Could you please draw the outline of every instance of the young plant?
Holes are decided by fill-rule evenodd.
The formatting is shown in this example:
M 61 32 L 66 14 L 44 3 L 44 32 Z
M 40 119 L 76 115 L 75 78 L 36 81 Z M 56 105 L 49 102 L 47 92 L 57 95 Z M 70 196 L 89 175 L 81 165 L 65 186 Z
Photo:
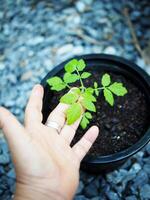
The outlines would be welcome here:
M 127 89 L 122 85 L 124 84 L 116 82 L 112 83 L 111 80 L 110 75 L 106 73 L 102 76 L 101 83 L 94 82 L 93 86 L 89 87 L 85 87 L 84 83 L 84 79 L 85 79 L 89 78 L 92 74 L 84 70 L 86 66 L 85 62 L 83 59 L 77 60 L 78 59 L 73 59 L 67 63 L 64 67 L 65 71 L 63 78 L 56 76 L 53 77 L 48 79 L 47 82 L 51 88 L 51 90 L 60 91 L 67 88 L 70 90 L 60 98 L 60 102 L 62 103 L 69 104 L 69 108 L 66 111 L 66 116 L 67 124 L 70 125 L 72 124 L 82 116 L 82 118 L 80 124 L 83 129 L 85 129 L 90 122 L 92 118 L 92 116 L 91 112 L 96 112 L 96 108 L 94 103 L 97 101 L 96 97 L 98 97 L 100 93 L 101 89 L 102 90 L 106 101 L 108 102 L 110 106 L 114 106 L 114 95 L 120 96 L 124 96 L 127 92 Z M 71 85 L 77 81 L 81 82 L 79 87 L 74 87 Z

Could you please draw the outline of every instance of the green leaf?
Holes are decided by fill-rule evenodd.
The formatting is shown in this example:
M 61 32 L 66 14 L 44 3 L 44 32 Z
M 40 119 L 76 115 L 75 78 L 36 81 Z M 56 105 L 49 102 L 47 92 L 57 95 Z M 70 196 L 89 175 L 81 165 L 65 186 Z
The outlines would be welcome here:
M 76 74 L 72 74 L 68 72 L 67 71 L 64 75 L 63 80 L 64 78 L 65 83 L 73 83 L 77 81 L 78 79 L 79 81 L 79 76 Z
M 83 129 L 85 129 L 89 123 L 89 120 L 84 116 L 83 116 L 81 121 L 80 124 Z
M 85 112 L 85 114 L 84 114 L 88 119 L 92 119 L 92 116 L 90 112 Z
M 50 86 L 57 85 L 63 83 L 62 79 L 59 77 L 55 76 L 51 78 L 50 78 L 46 81 Z
M 122 83 L 114 82 L 113 84 L 108 87 L 110 91 L 111 90 L 115 95 L 119 96 L 123 96 L 127 93 L 127 89 L 124 87 Z
M 96 112 L 96 108 L 94 104 L 89 100 L 85 99 L 83 99 L 82 102 L 81 102 L 84 107 L 88 110 L 94 112 Z
M 96 82 L 94 82 L 94 88 L 97 88 L 98 87 L 98 83 Z
M 109 85 L 111 82 L 110 75 L 106 73 L 106 74 L 103 75 L 102 78 L 101 82 L 104 87 Z
M 97 96 L 99 96 L 99 90 L 95 90 L 96 97 Z
M 112 107 L 114 104 L 114 98 L 112 93 L 113 92 L 109 91 L 106 87 L 103 91 L 105 99 Z
M 52 90 L 60 91 L 66 88 L 66 86 L 62 81 L 62 83 L 55 85 L 52 86 L 51 89 Z
M 68 72 L 73 73 L 71 72 L 75 71 L 76 67 L 77 67 L 78 61 L 77 59 L 73 59 L 67 63 L 64 68 L 65 68 L 65 71 Z
M 74 123 L 77 119 L 79 119 L 82 113 L 82 108 L 80 103 L 75 103 L 73 104 L 67 109 L 66 114 L 67 120 L 67 124 L 70 125 Z
M 87 87 L 85 91 L 89 93 L 93 94 L 94 90 L 92 87 L 88 87 L 88 89 Z
M 78 96 L 81 92 L 80 89 L 76 87 L 72 87 L 74 88 L 71 88 L 71 92 L 76 93 Z
M 79 97 L 77 94 L 73 93 L 69 92 L 71 93 L 68 93 L 62 96 L 60 100 L 61 103 L 72 104 L 76 102 Z
M 77 67 L 78 72 L 79 71 L 83 71 L 83 70 L 86 66 L 85 61 L 82 59 L 81 58 L 78 62 Z
M 90 93 L 86 92 L 85 91 L 82 95 L 83 98 L 93 102 L 96 102 L 96 98 Z
M 91 76 L 91 73 L 87 72 L 83 72 L 81 75 L 81 78 L 84 79 L 85 79 Z

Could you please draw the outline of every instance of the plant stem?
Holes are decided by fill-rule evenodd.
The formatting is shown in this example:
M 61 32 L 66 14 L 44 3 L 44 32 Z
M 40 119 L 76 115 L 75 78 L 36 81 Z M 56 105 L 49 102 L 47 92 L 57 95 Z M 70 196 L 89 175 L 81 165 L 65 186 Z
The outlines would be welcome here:
M 71 89 L 71 87 L 66 83 L 65 83 L 68 88 Z
M 93 90 L 101 90 L 105 88 L 103 87 L 98 87 L 100 88 L 96 88 Z
M 81 84 L 82 92 L 84 92 L 85 87 L 82 80 L 81 76 L 78 70 L 76 68 L 77 73 L 79 77 L 79 79 Z

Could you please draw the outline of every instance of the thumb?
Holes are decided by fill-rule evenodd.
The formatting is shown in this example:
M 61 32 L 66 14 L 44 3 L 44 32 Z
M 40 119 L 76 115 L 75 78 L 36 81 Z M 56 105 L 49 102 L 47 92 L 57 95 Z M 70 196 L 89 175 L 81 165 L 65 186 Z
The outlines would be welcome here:
M 24 128 L 15 117 L 13 114 L 12 114 L 6 109 L 2 107 L 0 107 L 0 128 L 2 128 L 4 134 L 9 145 L 10 149 L 12 152 L 17 150 L 21 148 L 24 148 L 25 144 L 25 143 L 29 142 L 29 136 L 25 133 L 25 129 Z

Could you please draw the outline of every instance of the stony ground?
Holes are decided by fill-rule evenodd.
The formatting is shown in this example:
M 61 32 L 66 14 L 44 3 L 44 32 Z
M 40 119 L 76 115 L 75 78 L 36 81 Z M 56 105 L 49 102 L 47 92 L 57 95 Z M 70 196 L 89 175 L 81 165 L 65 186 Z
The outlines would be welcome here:
M 150 13 L 149 0 L 140 1 L 136 0 L 132 1 L 128 0 L 124 1 L 118 0 L 114 1 L 102 0 L 83 0 L 73 1 L 61 0 L 43 1 L 34 0 L 28 1 L 19 0 L 15 1 L 11 0 L 1 0 L 0 11 L 0 104 L 8 108 L 17 116 L 20 121 L 23 121 L 24 110 L 31 88 L 35 83 L 39 83 L 44 76 L 57 64 L 66 59 L 76 55 L 91 53 L 105 53 L 123 56 L 137 63 L 150 74 L 150 67 L 144 61 L 149 57 L 144 53 L 149 52 L 150 23 L 149 25 Z M 128 160 L 122 168 L 106 175 L 92 176 L 85 173 L 81 172 L 80 184 L 74 200 L 84 200 L 88 199 L 97 200 L 118 200 L 122 199 L 129 200 L 146 200 L 150 199 L 150 143 L 147 147 Z M 1 131 L 0 134 L 0 200 L 10 200 L 14 190 L 15 182 L 15 174 L 10 157 L 8 148 Z M 143 53 L 142 58 L 135 45 L 124 12 L 126 6 L 129 10 L 129 16 L 134 26 L 137 37 Z

